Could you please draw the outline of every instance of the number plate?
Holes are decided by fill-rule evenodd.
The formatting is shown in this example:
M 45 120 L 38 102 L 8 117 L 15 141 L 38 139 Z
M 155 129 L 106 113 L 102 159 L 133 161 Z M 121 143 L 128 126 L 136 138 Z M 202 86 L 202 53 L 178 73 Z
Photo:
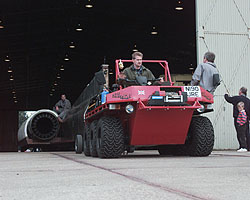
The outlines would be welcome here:
M 184 92 L 187 92 L 187 96 L 190 97 L 201 97 L 201 91 L 199 86 L 184 86 Z

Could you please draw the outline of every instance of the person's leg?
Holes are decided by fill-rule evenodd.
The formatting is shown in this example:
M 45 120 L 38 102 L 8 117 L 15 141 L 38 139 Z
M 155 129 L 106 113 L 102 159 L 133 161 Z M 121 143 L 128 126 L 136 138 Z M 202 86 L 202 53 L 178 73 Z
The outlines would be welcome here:
M 250 151 L 250 131 L 249 124 L 247 121 L 246 134 L 247 146 L 247 150 Z
M 239 139 L 240 147 L 241 148 L 247 149 L 246 133 L 247 128 L 247 124 L 243 124 L 245 125 L 239 126 L 237 128 L 237 134 Z
M 59 114 L 58 115 L 58 121 L 61 123 L 63 123 L 62 117 L 62 113 L 61 113 Z
M 237 135 L 237 139 L 239 144 L 239 149 L 242 148 L 241 145 L 239 136 L 238 131 L 237 120 L 238 119 L 234 118 L 234 124 Z
M 63 121 L 65 119 L 66 115 L 66 111 L 62 111 L 59 115 L 59 116 Z

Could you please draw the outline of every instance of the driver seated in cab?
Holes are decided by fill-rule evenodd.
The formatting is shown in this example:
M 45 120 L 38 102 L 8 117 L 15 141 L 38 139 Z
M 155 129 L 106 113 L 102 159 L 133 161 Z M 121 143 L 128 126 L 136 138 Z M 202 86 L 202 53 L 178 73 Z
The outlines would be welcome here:
M 132 54 L 132 58 L 133 64 L 129 67 L 124 69 L 123 71 L 127 79 L 132 80 L 136 80 L 136 76 L 144 76 L 148 79 L 146 80 L 154 80 L 155 78 L 152 72 L 148 69 L 142 65 L 143 54 L 140 52 L 135 52 Z
M 125 87 L 131 85 L 147 85 L 147 80 L 155 80 L 155 78 L 152 72 L 148 69 L 142 65 L 142 61 L 143 55 L 141 52 L 134 52 L 132 55 L 132 60 L 133 64 L 129 67 L 124 69 L 119 75 L 119 79 L 118 82 Z

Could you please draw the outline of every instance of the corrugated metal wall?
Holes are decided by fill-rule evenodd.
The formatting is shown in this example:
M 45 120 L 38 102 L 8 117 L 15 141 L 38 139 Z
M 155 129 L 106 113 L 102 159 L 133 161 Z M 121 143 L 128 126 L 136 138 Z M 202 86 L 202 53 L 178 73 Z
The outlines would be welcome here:
M 198 63 L 202 62 L 204 53 L 209 50 L 216 54 L 216 58 L 215 62 L 226 85 L 231 95 L 237 95 L 240 87 L 244 86 L 248 88 L 248 98 L 250 95 L 250 0 L 196 0 L 196 4 L 197 48 L 197 53 Z M 215 93 L 215 99 L 214 108 L 215 112 L 207 115 L 213 123 L 215 131 L 215 149 L 234 149 L 238 148 L 238 142 L 236 136 L 236 132 L 233 125 L 232 109 L 232 105 L 225 102 L 224 95 L 227 91 L 222 82 Z

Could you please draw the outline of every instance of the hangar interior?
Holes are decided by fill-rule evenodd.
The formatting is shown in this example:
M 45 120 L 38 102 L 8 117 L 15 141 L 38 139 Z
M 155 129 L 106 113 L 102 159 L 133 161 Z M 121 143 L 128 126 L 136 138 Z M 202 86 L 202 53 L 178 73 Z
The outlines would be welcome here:
M 114 69 L 115 59 L 131 59 L 131 55 L 135 49 L 144 53 L 144 59 L 153 59 L 168 60 L 171 74 L 191 74 L 196 64 L 196 36 L 195 13 L 195 1 L 179 1 L 173 0 L 167 1 L 157 0 L 151 1 L 147 0 L 131 1 L 119 0 L 121 1 L 109 0 L 104 1 L 88 0 L 35 1 L 27 0 L 21 1 L 15 0 L 11 1 L 3 0 L 0 3 L 0 94 L 1 98 L 0 111 L 0 151 L 17 151 L 18 111 L 35 110 L 46 108 L 51 109 L 59 99 L 61 93 L 65 93 L 69 100 L 73 103 L 92 78 L 95 72 L 99 71 L 102 64 L 108 64 L 110 71 L 110 81 L 114 83 Z

